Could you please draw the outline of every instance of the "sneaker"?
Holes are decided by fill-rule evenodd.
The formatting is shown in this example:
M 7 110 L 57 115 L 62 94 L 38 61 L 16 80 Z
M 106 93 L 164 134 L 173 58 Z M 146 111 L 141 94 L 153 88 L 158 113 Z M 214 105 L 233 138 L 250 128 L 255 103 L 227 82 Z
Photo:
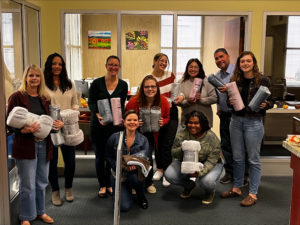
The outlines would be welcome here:
M 196 186 L 196 183 L 192 181 L 191 182 L 193 183 L 191 183 L 189 188 L 186 188 L 185 186 L 184 190 L 180 195 L 180 197 L 184 199 L 192 197 L 191 196 L 191 194 L 193 190 Z
M 68 202 L 72 202 L 74 200 L 74 196 L 72 192 L 72 188 L 66 188 L 65 191 L 65 198 Z
M 247 197 L 243 199 L 240 203 L 240 205 L 245 207 L 249 207 L 255 204 L 257 200 L 258 199 L 253 198 L 252 196 L 248 195 Z
M 59 191 L 56 191 L 52 192 L 52 201 L 53 205 L 57 206 L 61 206 L 62 204 L 62 200 L 61 200 Z
M 220 179 L 220 183 L 225 184 L 234 182 L 233 181 L 233 180 L 232 176 L 231 176 L 227 174 L 226 174 Z
M 157 170 L 153 176 L 153 180 L 157 181 L 161 179 L 163 176 L 163 172 L 162 172 L 158 170 Z
M 215 192 L 211 192 L 213 193 L 209 193 L 205 195 L 202 201 L 203 204 L 209 204 L 213 203 L 213 199 L 214 199 Z
M 162 185 L 165 187 L 167 187 L 171 185 L 166 179 L 164 176 L 163 179 Z
M 153 183 L 152 185 L 148 186 L 147 189 L 148 193 L 153 194 L 157 193 L 156 192 L 156 189 Z

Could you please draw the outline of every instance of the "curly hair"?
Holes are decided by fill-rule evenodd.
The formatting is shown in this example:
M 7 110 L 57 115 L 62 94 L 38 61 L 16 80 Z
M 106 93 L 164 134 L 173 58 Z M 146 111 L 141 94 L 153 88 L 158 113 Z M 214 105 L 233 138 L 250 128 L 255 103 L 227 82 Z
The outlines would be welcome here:
M 241 53 L 237 59 L 235 66 L 234 73 L 230 81 L 234 81 L 238 83 L 240 83 L 244 76 L 243 76 L 244 74 L 240 67 L 240 62 L 241 58 L 242 58 L 247 55 L 250 55 L 252 58 L 254 66 L 253 67 L 253 73 L 256 85 L 257 84 L 259 84 L 261 74 L 259 71 L 258 65 L 257 64 L 257 60 L 253 53 L 250 51 L 245 51 Z
M 199 71 L 197 75 L 195 76 L 198 78 L 204 79 L 205 77 L 205 73 L 202 65 L 200 61 L 198 60 L 200 59 L 195 58 L 191 58 L 187 63 L 185 71 L 183 75 L 183 81 L 189 80 L 190 76 L 188 72 L 188 67 L 189 67 L 191 63 L 196 62 L 199 68 Z
M 54 90 L 56 89 L 55 85 L 54 85 L 52 69 L 52 64 L 55 57 L 59 57 L 61 59 L 62 63 L 62 70 L 60 76 L 59 74 L 60 83 L 59 88 L 63 93 L 69 89 L 72 89 L 72 83 L 70 79 L 68 78 L 65 61 L 64 60 L 61 55 L 57 53 L 52 53 L 54 54 L 49 55 L 45 63 L 44 69 L 45 81 L 46 84 L 49 89 L 53 91 Z
M 208 120 L 207 118 L 202 112 L 198 111 L 193 111 L 186 115 L 185 126 L 186 124 L 186 128 L 191 117 L 197 117 L 199 120 L 201 127 L 201 133 L 203 133 L 210 129 Z
M 149 80 L 151 80 L 155 81 L 157 89 L 157 92 L 154 98 L 153 106 L 161 106 L 160 91 L 160 89 L 157 81 L 154 77 L 153 75 L 147 75 L 143 80 L 140 87 L 138 92 L 137 94 L 137 98 L 139 106 L 142 107 L 147 106 L 147 101 L 146 96 L 144 90 L 145 82 Z

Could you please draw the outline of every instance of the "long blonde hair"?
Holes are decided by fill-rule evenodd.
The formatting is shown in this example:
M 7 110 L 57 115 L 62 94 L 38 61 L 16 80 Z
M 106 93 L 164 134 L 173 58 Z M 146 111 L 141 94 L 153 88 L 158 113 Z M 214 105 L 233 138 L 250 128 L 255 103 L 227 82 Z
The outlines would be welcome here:
M 27 93 L 27 77 L 30 70 L 31 69 L 39 73 L 40 75 L 40 84 L 38 88 L 38 94 L 41 98 L 43 96 L 48 100 L 51 98 L 46 90 L 44 75 L 41 69 L 38 65 L 34 64 L 33 64 L 26 67 L 23 74 L 22 81 L 21 85 L 18 90 L 23 93 Z

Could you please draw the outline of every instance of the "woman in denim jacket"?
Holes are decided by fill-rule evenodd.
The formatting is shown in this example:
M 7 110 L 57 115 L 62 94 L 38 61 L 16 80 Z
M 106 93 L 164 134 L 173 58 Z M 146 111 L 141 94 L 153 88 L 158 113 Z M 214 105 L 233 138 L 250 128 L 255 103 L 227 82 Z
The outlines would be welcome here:
M 124 118 L 124 125 L 125 129 L 123 139 L 122 151 L 122 155 L 134 155 L 142 158 L 148 160 L 150 156 L 149 146 L 147 138 L 136 130 L 139 126 L 139 120 L 137 112 L 134 110 L 130 110 L 125 113 Z M 133 188 L 136 192 L 139 206 L 144 209 L 148 209 L 148 202 L 144 194 L 144 179 L 139 181 L 138 177 L 137 166 L 131 165 L 126 167 L 126 180 L 122 182 L 121 189 L 121 202 L 120 211 L 128 211 L 131 207 L 133 203 L 132 194 L 132 190 Z M 106 147 L 106 160 L 112 169 L 113 174 L 116 170 L 117 151 L 120 134 L 120 131 L 112 135 L 108 140 Z M 115 179 L 113 176 L 112 182 L 113 188 L 115 185 Z

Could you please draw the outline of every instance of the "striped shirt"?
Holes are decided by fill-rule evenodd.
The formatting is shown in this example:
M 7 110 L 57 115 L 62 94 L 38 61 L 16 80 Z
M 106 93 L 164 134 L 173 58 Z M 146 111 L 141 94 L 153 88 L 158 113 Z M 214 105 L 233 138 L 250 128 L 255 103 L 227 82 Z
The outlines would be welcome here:
M 160 88 L 160 94 L 161 94 L 169 99 L 171 95 L 171 91 L 172 83 L 174 83 L 175 79 L 175 74 L 174 76 L 173 72 L 165 72 L 163 76 L 159 77 L 154 76 L 157 81 Z

